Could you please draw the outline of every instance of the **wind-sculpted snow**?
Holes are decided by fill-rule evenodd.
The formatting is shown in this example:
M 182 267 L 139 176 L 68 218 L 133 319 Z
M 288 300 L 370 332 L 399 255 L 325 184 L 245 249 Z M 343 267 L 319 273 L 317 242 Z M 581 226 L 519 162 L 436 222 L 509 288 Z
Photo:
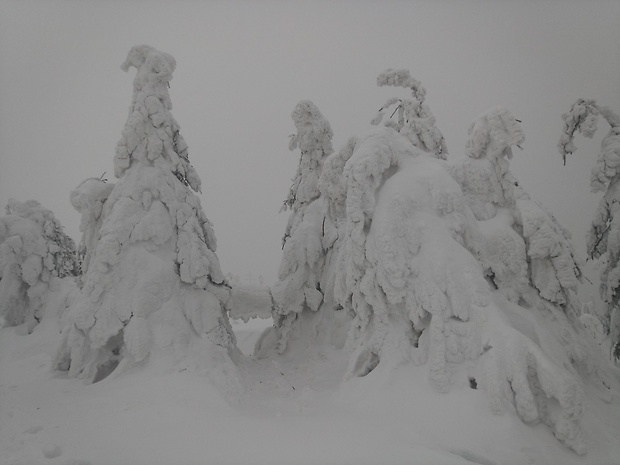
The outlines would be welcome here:
M 230 293 L 215 252 L 216 244 L 214 232 L 200 205 L 200 201 L 189 188 L 199 189 L 200 181 L 179 148 L 178 127 L 169 113 L 170 103 L 167 88 L 174 66 L 173 57 L 144 46 L 132 48 L 124 67 L 135 66 L 138 70 L 134 85 L 134 99 L 115 160 L 119 181 L 110 187 L 98 181 L 88 180 L 73 192 L 73 204 L 82 212 L 85 253 L 89 259 L 80 298 L 70 309 L 69 323 L 63 332 L 64 342 L 57 355 L 56 367 L 73 375 L 96 381 L 106 376 L 123 360 L 128 364 L 140 362 L 155 351 L 187 354 L 195 335 L 208 340 L 211 345 L 204 357 L 222 350 L 233 353 L 235 341 L 225 312 Z M 123 148 L 133 144 L 132 156 L 123 157 Z M 152 111 L 157 101 L 162 105 L 157 114 Z M 153 136 L 161 137 L 162 144 L 153 144 Z
M 347 344 L 350 351 L 349 376 L 365 376 L 379 366 L 396 368 L 407 362 L 427 365 L 430 383 L 440 392 L 448 392 L 461 377 L 469 377 L 472 386 L 485 392 L 494 411 L 503 413 L 511 403 L 524 422 L 547 424 L 560 440 L 580 454 L 585 450 L 580 426 L 583 404 L 583 391 L 579 377 L 573 369 L 563 343 L 543 316 L 533 317 L 530 310 L 511 303 L 490 287 L 483 268 L 489 249 L 482 247 L 493 232 L 499 234 L 496 244 L 498 250 L 503 248 L 502 228 L 510 224 L 505 218 L 493 226 L 481 227 L 469 208 L 466 197 L 447 169 L 445 163 L 415 149 L 408 140 L 390 128 L 383 128 L 359 140 L 344 169 L 343 181 L 346 185 L 346 231 L 339 249 L 335 296 L 338 302 L 354 316 Z M 512 239 L 527 274 L 526 246 L 514 229 Z M 537 231 L 533 217 L 528 216 L 527 227 Z M 542 245 L 536 245 L 535 250 L 541 253 Z
M 61 280 L 69 280 L 73 286 L 72 278 L 78 273 L 78 265 L 74 242 L 63 231 L 63 227 L 54 216 L 52 212 L 33 199 L 22 203 L 11 198 L 6 208 L 6 216 L 0 217 L 0 326 L 16 326 L 26 322 L 31 327 L 40 321 L 46 302 L 55 301 L 53 295 L 63 291 Z M 64 308 L 55 308 L 57 314 L 64 309 L 65 299 L 58 304 Z

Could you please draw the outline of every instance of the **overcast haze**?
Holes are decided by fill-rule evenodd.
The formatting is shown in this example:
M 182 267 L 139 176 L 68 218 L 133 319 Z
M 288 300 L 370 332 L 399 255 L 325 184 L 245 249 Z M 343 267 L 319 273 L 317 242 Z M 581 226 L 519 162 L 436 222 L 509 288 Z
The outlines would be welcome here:
M 202 206 L 214 224 L 222 270 L 245 277 L 262 275 L 269 284 L 276 277 L 287 213 L 278 213 L 296 170 L 299 154 L 288 150 L 288 136 L 296 131 L 289 114 L 300 99 L 311 99 L 333 126 L 336 151 L 353 135 L 364 135 L 377 109 L 390 96 L 409 96 L 405 89 L 377 88 L 376 76 L 387 67 L 406 68 L 427 88 L 427 102 L 446 138 L 451 158 L 463 154 L 467 128 L 476 116 L 494 105 L 505 105 L 522 121 L 527 141 L 511 162 L 511 170 L 531 196 L 548 208 L 572 232 L 580 253 L 585 258 L 585 233 L 600 195 L 589 194 L 589 172 L 608 127 L 602 121 L 595 141 L 577 138 L 578 151 L 564 168 L 556 147 L 562 126 L 561 116 L 578 97 L 594 98 L 620 112 L 620 1 L 439 1 L 429 2 L 350 1 L 243 1 L 194 2 L 100 1 L 0 1 L 0 204 L 5 206 L 10 196 L 20 200 L 35 199 L 54 212 L 74 239 L 79 241 L 79 215 L 68 203 L 69 192 L 87 177 L 105 176 L 114 183 L 112 160 L 127 116 L 135 70 L 125 73 L 119 69 L 132 45 L 148 44 L 175 57 L 178 65 L 171 84 L 172 111 L 189 146 L 190 159 L 202 180 Z

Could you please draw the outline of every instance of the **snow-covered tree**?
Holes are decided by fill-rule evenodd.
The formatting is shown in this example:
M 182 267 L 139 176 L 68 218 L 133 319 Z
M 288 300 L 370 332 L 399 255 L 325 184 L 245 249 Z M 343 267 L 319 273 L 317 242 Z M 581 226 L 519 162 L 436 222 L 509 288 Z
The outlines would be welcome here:
M 604 323 L 609 332 L 612 345 L 612 356 L 616 363 L 620 363 L 620 213 L 620 117 L 608 107 L 599 105 L 595 100 L 578 99 L 569 111 L 562 115 L 564 126 L 558 146 L 566 164 L 566 156 L 575 152 L 574 137 L 578 131 L 588 138 L 592 138 L 597 130 L 598 119 L 601 115 L 610 126 L 610 132 L 602 139 L 600 152 L 590 178 L 592 192 L 604 192 L 594 217 L 587 239 L 587 254 L 592 259 L 603 259 L 605 263 L 601 276 L 600 288 L 601 296 L 608 306 Z
M 481 255 L 483 265 L 490 281 L 510 300 L 517 303 L 522 299 L 532 306 L 538 298 L 560 307 L 573 316 L 578 316 L 581 306 L 576 299 L 575 292 L 581 276 L 581 262 L 576 256 L 569 234 L 547 211 L 527 195 L 509 170 L 509 161 L 512 157 L 512 146 L 520 146 L 525 140 L 521 125 L 506 108 L 496 107 L 479 116 L 470 127 L 465 156 L 451 162 L 449 166 L 453 176 L 461 186 L 468 204 L 476 217 L 483 240 Z
M 145 360 L 150 354 L 200 354 L 201 363 L 230 363 L 230 357 L 236 354 L 235 340 L 225 311 L 230 292 L 215 253 L 216 241 L 212 226 L 203 211 L 199 199 L 192 191 L 200 189 L 200 180 L 188 160 L 187 146 L 171 113 L 171 103 L 168 88 L 176 63 L 172 57 L 149 46 L 136 46 L 131 49 L 122 69 L 136 68 L 133 97 L 128 119 L 117 147 L 114 161 L 115 175 L 120 179 L 111 189 L 100 182 L 88 181 L 75 191 L 74 204 L 82 213 L 88 260 L 81 296 L 70 309 L 69 322 L 64 330 L 65 340 L 57 355 L 56 368 L 93 381 L 101 379 L 115 369 L 120 362 L 129 365 Z M 100 213 L 98 207 L 107 196 Z
M 327 217 L 326 203 L 320 196 L 318 181 L 321 175 L 324 160 L 333 153 L 331 141 L 333 134 L 330 124 L 315 105 L 309 101 L 301 101 L 296 106 L 291 115 L 297 131 L 291 139 L 289 150 L 299 148 L 301 155 L 298 169 L 284 207 L 293 209 L 286 228 L 283 243 L 283 253 L 277 282 L 272 286 L 274 327 L 277 352 L 282 353 L 286 348 L 292 331 L 299 326 L 300 316 L 303 311 L 317 312 L 324 299 L 321 281 L 326 261 L 327 250 L 332 246 L 335 240 L 334 227 Z
M 551 296 L 558 301 L 537 311 L 509 300 L 491 284 L 485 265 L 494 252 L 501 260 L 515 252 L 526 271 L 506 270 L 504 288 L 513 288 L 525 295 L 525 284 L 518 280 L 529 278 L 528 264 L 533 257 L 544 255 L 542 241 L 549 247 L 553 240 L 538 238 L 539 231 L 550 219 L 536 223 L 540 210 L 528 214 L 521 227 L 527 230 L 529 240 L 521 236 L 509 209 L 503 205 L 512 205 L 523 196 L 512 197 L 500 187 L 508 183 L 507 171 L 494 173 L 495 191 L 486 186 L 486 195 L 495 192 L 496 226 L 485 231 L 473 214 L 469 204 L 474 192 L 464 193 L 453 177 L 447 163 L 413 146 L 410 140 L 392 128 L 382 128 L 357 141 L 343 171 L 343 181 L 346 191 L 346 229 L 340 245 L 334 292 L 337 302 L 354 316 L 347 344 L 351 354 L 348 376 L 365 376 L 371 372 L 383 373 L 406 362 L 427 366 L 430 382 L 439 392 L 447 392 L 454 386 L 470 386 L 486 393 L 492 410 L 498 413 L 514 409 L 524 422 L 547 424 L 558 439 L 580 454 L 585 450 L 580 422 L 583 408 L 583 389 L 581 379 L 572 364 L 575 354 L 567 350 L 566 338 L 579 342 L 564 313 L 558 309 L 562 294 Z M 485 153 L 503 159 L 507 148 L 492 136 L 488 140 Z M 492 228 L 501 232 L 497 250 L 492 248 Z M 561 242 L 562 234 L 551 227 L 553 239 Z M 562 250 L 563 242 L 555 245 L 551 256 Z M 479 125 L 491 127 L 489 119 L 478 121 Z M 545 269 L 548 278 L 556 275 Z M 509 260 L 505 267 L 516 265 Z M 521 211 L 533 207 L 528 203 Z M 506 234 L 512 241 L 504 240 Z
M 412 91 L 412 99 L 391 98 L 382 106 L 371 123 L 377 126 L 384 118 L 385 112 L 394 108 L 389 118 L 384 122 L 385 126 L 392 127 L 410 140 L 412 144 L 422 150 L 434 153 L 437 158 L 446 159 L 448 153 L 446 143 L 441 131 L 436 127 L 436 118 L 425 103 L 426 90 L 418 80 L 410 76 L 410 72 L 405 69 L 387 69 L 377 77 L 377 85 L 382 86 L 390 86 L 408 88 Z M 391 118 L 397 114 L 398 117 L 396 121 Z
M 32 200 L 21 202 L 10 198 L 6 208 L 6 216 L 0 217 L 0 326 L 14 326 L 26 323 L 32 328 L 43 317 L 42 313 L 46 305 L 53 300 L 52 294 L 61 291 L 61 280 L 68 277 L 73 284 L 73 277 L 79 273 L 74 241 L 64 233 L 62 226 L 51 211 L 43 207 L 39 202 Z

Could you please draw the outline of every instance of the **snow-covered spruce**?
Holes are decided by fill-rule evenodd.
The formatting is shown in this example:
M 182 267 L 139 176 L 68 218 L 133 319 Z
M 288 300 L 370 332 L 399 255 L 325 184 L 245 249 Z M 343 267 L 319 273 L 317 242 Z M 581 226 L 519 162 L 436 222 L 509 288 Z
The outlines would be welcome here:
M 578 99 L 569 111 L 562 115 L 565 124 L 558 146 L 566 164 L 566 156 L 575 152 L 574 138 L 577 131 L 589 138 L 593 137 L 597 129 L 598 117 L 602 116 L 610 126 L 610 132 L 602 139 L 600 152 L 591 173 L 591 187 L 593 192 L 604 192 L 594 217 L 587 239 L 587 253 L 591 259 L 603 259 L 605 265 L 601 274 L 600 290 L 601 296 L 607 305 L 603 323 L 610 336 L 612 356 L 616 363 L 620 363 L 620 312 L 618 308 L 620 300 L 620 128 L 620 117 L 608 107 L 599 105 L 595 100 Z
M 580 424 L 583 405 L 583 387 L 562 341 L 558 340 L 550 320 L 540 314 L 514 304 L 490 286 L 475 250 L 486 238 L 477 231 L 477 223 L 458 184 L 446 168 L 446 163 L 416 149 L 409 140 L 390 128 L 382 128 L 359 140 L 342 173 L 346 184 L 346 233 L 340 246 L 335 292 L 336 300 L 354 316 L 347 344 L 352 354 L 348 371 L 350 376 L 364 376 L 375 370 L 382 372 L 408 362 L 427 365 L 430 382 L 438 391 L 445 392 L 469 378 L 487 395 L 492 409 L 498 413 L 514 408 L 523 422 L 548 424 L 558 439 L 580 454 L 585 451 Z
M 301 152 L 299 166 L 283 208 L 292 208 L 283 241 L 283 253 L 277 281 L 271 288 L 273 300 L 273 314 L 275 333 L 261 341 L 262 346 L 257 353 L 264 356 L 270 351 L 272 345 L 277 353 L 282 353 L 286 348 L 292 333 L 302 331 L 302 312 L 317 312 L 324 301 L 324 294 L 322 288 L 322 277 L 327 257 L 327 253 L 335 240 L 334 224 L 327 218 L 327 206 L 319 191 L 318 184 L 324 161 L 333 151 L 331 141 L 333 134 L 330 124 L 315 105 L 310 101 L 300 101 L 291 114 L 297 132 L 291 139 L 289 150 L 298 148 Z
M 404 69 L 387 69 L 377 77 L 377 85 L 382 86 L 390 86 L 407 88 L 411 89 L 413 99 L 407 99 L 391 98 L 382 106 L 371 123 L 377 125 L 383 121 L 386 111 L 392 111 L 389 118 L 385 121 L 383 125 L 393 128 L 409 139 L 413 145 L 422 150 L 434 153 L 437 158 L 446 159 L 448 152 L 445 140 L 441 132 L 436 125 L 436 118 L 425 103 L 426 90 L 418 80 L 410 76 L 409 70 Z M 396 121 L 392 119 L 396 113 L 398 117 Z M 394 110 L 390 109 L 395 106 Z
M 30 329 L 42 318 L 44 309 L 52 307 L 57 316 L 65 309 L 67 294 L 66 290 L 74 287 L 73 278 L 79 273 L 74 241 L 63 232 L 63 228 L 52 212 L 33 199 L 22 203 L 11 198 L 6 207 L 6 216 L 0 217 L 0 326 L 14 326 L 26 323 Z
M 132 48 L 122 68 L 135 67 L 134 93 L 128 119 L 116 151 L 115 174 L 120 178 L 108 195 L 106 187 L 97 182 L 85 182 L 74 196 L 74 204 L 82 210 L 86 246 L 90 255 L 81 296 L 70 309 L 69 322 L 63 331 L 64 342 L 57 355 L 56 368 L 69 371 L 69 375 L 97 381 L 113 371 L 120 362 L 130 365 L 156 353 L 177 357 L 192 352 L 204 363 L 230 363 L 230 356 L 236 353 L 235 340 L 227 319 L 226 308 L 230 293 L 215 253 L 216 245 L 214 233 L 197 197 L 190 189 L 198 190 L 201 182 L 188 161 L 187 147 L 179 133 L 178 125 L 170 113 L 171 103 L 167 88 L 176 64 L 173 58 L 148 46 L 137 46 Z M 99 201 L 108 196 L 99 214 Z
M 517 304 L 521 298 L 530 305 L 535 305 L 538 297 L 578 317 L 581 306 L 574 295 L 581 276 L 581 261 L 577 258 L 568 232 L 542 207 L 528 196 L 509 170 L 509 161 L 512 157 L 512 146 L 520 146 L 526 139 L 519 123 L 506 108 L 496 107 L 479 116 L 470 127 L 465 156 L 450 162 L 449 167 L 453 176 L 461 186 L 468 204 L 478 221 L 478 227 L 483 239 L 476 247 L 484 249 L 479 251 L 485 271 L 494 285 L 510 300 Z

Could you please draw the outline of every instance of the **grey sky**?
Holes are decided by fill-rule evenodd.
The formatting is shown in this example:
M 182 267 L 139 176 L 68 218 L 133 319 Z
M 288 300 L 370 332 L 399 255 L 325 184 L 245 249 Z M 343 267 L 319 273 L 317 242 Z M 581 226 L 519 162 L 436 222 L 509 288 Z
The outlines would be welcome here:
M 351 136 L 364 134 L 373 115 L 388 96 L 407 96 L 405 89 L 377 88 L 375 78 L 385 67 L 406 68 L 427 88 L 427 102 L 447 140 L 451 158 L 462 154 L 470 121 L 491 106 L 505 105 L 522 121 L 527 141 L 511 162 L 512 171 L 532 197 L 544 204 L 573 234 L 581 255 L 585 257 L 584 235 L 600 195 L 589 194 L 589 172 L 599 148 L 600 137 L 609 129 L 602 123 L 596 141 L 577 139 L 578 152 L 564 168 L 556 147 L 562 125 L 560 115 L 579 97 L 594 98 L 620 112 L 620 2 L 616 1 L 346 1 L 116 1 L 0 0 L 0 204 L 4 206 L 9 198 L 35 199 L 54 211 L 70 235 L 79 241 L 79 216 L 68 203 L 69 192 L 85 178 L 104 174 L 113 182 L 112 158 L 130 105 L 134 72 L 124 73 L 119 68 L 131 46 L 146 43 L 175 56 L 178 65 L 171 86 L 174 115 L 189 146 L 191 160 L 203 182 L 202 204 L 218 235 L 218 255 L 225 273 L 263 275 L 268 283 L 276 277 L 287 214 L 278 214 L 298 164 L 298 152 L 288 152 L 288 136 L 295 131 L 289 114 L 300 99 L 311 99 L 332 124 L 336 151 Z

